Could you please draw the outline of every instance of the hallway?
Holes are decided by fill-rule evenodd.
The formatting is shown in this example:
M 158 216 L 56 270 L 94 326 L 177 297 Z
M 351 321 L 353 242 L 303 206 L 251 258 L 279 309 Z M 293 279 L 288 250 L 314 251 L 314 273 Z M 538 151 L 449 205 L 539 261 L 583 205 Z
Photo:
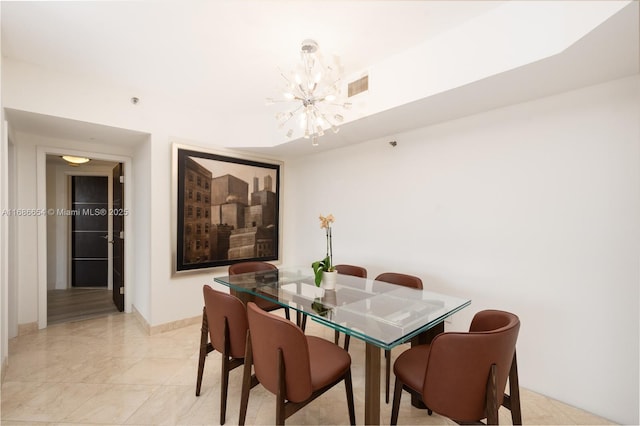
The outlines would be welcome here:
M 111 314 L 119 312 L 112 300 L 112 291 L 102 288 L 71 288 L 66 290 L 49 290 L 47 293 L 47 323 L 50 325 L 105 316 Z

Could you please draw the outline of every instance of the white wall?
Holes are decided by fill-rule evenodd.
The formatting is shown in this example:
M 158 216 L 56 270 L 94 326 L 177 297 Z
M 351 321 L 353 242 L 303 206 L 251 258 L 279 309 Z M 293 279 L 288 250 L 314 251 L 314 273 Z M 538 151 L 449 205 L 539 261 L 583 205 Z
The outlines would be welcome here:
M 135 284 L 133 298 L 135 302 L 135 309 L 145 318 L 150 318 L 151 312 L 150 302 L 151 292 L 150 272 L 151 268 L 150 253 L 152 243 L 150 218 L 152 214 L 151 203 L 151 138 L 137 146 L 133 154 L 134 179 L 136 183 L 137 195 L 133 208 L 136 213 L 134 217 L 133 230 L 125 229 L 125 233 L 131 232 L 135 233 L 136 237 L 134 244 L 136 268 L 134 274 Z
M 639 424 L 638 412 L 640 203 L 639 159 L 640 155 L 640 77 L 634 77 L 513 106 L 287 163 L 285 189 L 285 247 L 287 259 L 297 264 L 308 264 L 324 255 L 324 236 L 318 226 L 318 214 L 333 213 L 336 219 L 333 232 L 334 262 L 364 265 L 372 277 L 383 271 L 405 272 L 422 277 L 427 288 L 473 299 L 470 307 L 458 314 L 448 329 L 466 329 L 473 314 L 488 307 L 516 312 L 522 323 L 518 345 L 520 385 L 621 423 Z M 399 143 L 394 149 L 387 142 L 393 138 Z
M 0 378 L 4 376 L 4 366 L 8 359 L 9 320 L 8 309 L 8 303 L 9 293 L 8 289 L 9 273 L 9 230 L 8 217 L 0 215 L 0 322 L 2 323 L 0 327 Z M 5 127 L 4 110 L 2 107 L 2 90 L 0 84 L 0 210 L 8 208 L 8 195 L 9 189 L 8 180 L 9 176 L 8 169 L 8 139 L 5 135 Z M 0 71 L 2 67 L 2 53 L 0 48 Z M 0 36 L 0 45 L 1 47 L 1 34 Z
M 37 261 L 37 227 L 36 217 L 19 216 L 15 220 L 17 240 L 18 240 L 16 262 L 19 280 L 17 290 L 18 306 L 18 325 L 36 323 L 38 319 L 38 290 L 37 286 L 38 280 L 37 268 L 33 268 Z M 20 188 L 16 195 L 16 205 L 20 209 L 36 209 L 36 176 L 34 172 L 36 161 L 36 151 L 34 146 L 22 146 L 16 139 L 16 186 Z
M 58 258 L 62 256 L 62 252 L 59 251 L 57 233 L 58 223 L 61 227 L 64 221 L 61 217 L 52 216 L 47 216 L 47 290 L 52 290 L 57 289 L 58 284 L 62 288 L 66 288 L 66 263 L 61 262 L 58 267 Z M 47 165 L 46 172 L 46 191 L 47 209 L 51 208 L 56 209 L 70 208 L 66 204 L 66 188 L 59 188 L 62 182 L 56 182 L 56 170 L 55 166 Z M 58 278 L 58 274 L 62 275 L 64 272 L 64 287 L 61 279 Z M 57 192 L 61 189 L 63 192 Z M 62 199 L 59 202 L 58 198 Z

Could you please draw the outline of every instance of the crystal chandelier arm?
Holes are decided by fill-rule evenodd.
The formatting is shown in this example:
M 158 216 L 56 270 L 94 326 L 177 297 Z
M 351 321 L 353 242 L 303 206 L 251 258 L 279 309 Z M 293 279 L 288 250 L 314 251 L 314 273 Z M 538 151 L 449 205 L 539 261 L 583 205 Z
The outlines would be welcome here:
M 345 109 L 350 109 L 352 105 L 348 102 L 342 103 L 326 102 L 322 103 L 325 105 L 329 105 L 334 106 L 341 107 Z
M 290 92 L 285 92 L 286 93 L 290 93 L 291 98 L 285 99 L 281 102 L 286 102 L 294 100 L 301 101 L 305 99 L 308 95 L 302 86 L 302 84 L 295 84 L 280 70 L 280 74 L 287 84 L 287 86 L 291 89 Z M 296 88 L 297 90 L 298 93 L 296 93 Z
M 335 125 L 324 113 L 320 113 L 321 118 L 330 126 L 335 126 Z
M 283 103 L 290 102 L 293 100 L 302 100 L 299 98 L 294 97 L 293 99 L 281 99 L 267 98 L 266 100 L 268 104 L 268 105 L 276 103 Z
M 290 85 L 292 85 L 291 81 L 290 80 L 285 74 L 282 70 L 280 70 L 280 74 L 283 79 Z
M 313 90 L 307 91 L 304 89 L 302 84 L 299 84 L 297 87 L 300 93 L 302 93 L 303 98 L 297 98 L 295 99 L 301 100 L 310 96 L 313 92 Z
M 327 118 L 325 114 L 321 114 L 322 118 L 329 124 L 331 129 L 333 132 L 334 133 L 338 133 L 339 129 L 338 125 L 334 123 L 330 120 Z
M 341 78 L 336 78 L 331 84 L 327 83 L 324 87 L 324 91 L 326 94 L 321 97 L 325 97 L 339 92 L 339 86 L 341 82 Z
M 285 120 L 281 122 L 279 127 L 283 128 L 285 124 L 290 121 L 303 106 L 300 106 L 298 107 L 292 111 L 284 115 L 287 116 L 286 120 Z
M 306 91 L 301 83 L 298 87 L 301 93 L 302 93 L 307 97 L 309 97 L 313 95 L 317 87 L 317 83 L 314 83 L 312 87 L 307 87 Z

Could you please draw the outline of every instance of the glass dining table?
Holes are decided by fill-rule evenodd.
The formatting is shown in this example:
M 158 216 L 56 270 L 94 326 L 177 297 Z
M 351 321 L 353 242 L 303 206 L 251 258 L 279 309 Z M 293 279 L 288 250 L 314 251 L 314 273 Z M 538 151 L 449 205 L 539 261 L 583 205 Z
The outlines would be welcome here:
M 389 350 L 408 341 L 413 345 L 427 343 L 436 335 L 444 331 L 444 320 L 469 305 L 472 301 L 425 290 L 413 289 L 378 281 L 346 275 L 338 275 L 335 290 L 326 290 L 315 285 L 311 268 L 293 268 L 216 277 L 214 281 L 230 288 L 230 292 L 246 302 L 257 296 L 297 311 L 299 318 L 305 315 L 318 323 L 361 340 L 365 342 L 365 424 L 380 424 L 380 381 L 381 349 Z M 413 405 L 419 405 L 420 401 L 414 398 Z

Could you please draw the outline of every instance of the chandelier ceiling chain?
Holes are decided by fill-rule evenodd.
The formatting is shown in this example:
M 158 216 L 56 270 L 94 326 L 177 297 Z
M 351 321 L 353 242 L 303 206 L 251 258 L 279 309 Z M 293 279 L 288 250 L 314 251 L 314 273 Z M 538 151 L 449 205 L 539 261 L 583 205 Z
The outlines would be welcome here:
M 326 63 L 318 51 L 318 44 L 313 40 L 307 39 L 302 42 L 301 49 L 301 63 L 288 75 L 280 72 L 286 84 L 283 94 L 284 99 L 278 100 L 271 98 L 266 99 L 268 106 L 276 102 L 291 102 L 296 103 L 291 109 L 279 112 L 274 116 L 279 123 L 279 129 L 289 126 L 286 134 L 289 139 L 294 133 L 291 121 L 296 116 L 304 138 L 312 140 L 312 145 L 318 145 L 318 138 L 324 134 L 324 129 L 330 127 L 335 134 L 339 131 L 338 123 L 342 123 L 344 119 L 343 115 L 331 110 L 342 109 L 349 109 L 352 104 L 347 102 L 341 103 L 337 102 L 341 94 L 341 78 L 342 68 L 337 58 L 330 62 Z

